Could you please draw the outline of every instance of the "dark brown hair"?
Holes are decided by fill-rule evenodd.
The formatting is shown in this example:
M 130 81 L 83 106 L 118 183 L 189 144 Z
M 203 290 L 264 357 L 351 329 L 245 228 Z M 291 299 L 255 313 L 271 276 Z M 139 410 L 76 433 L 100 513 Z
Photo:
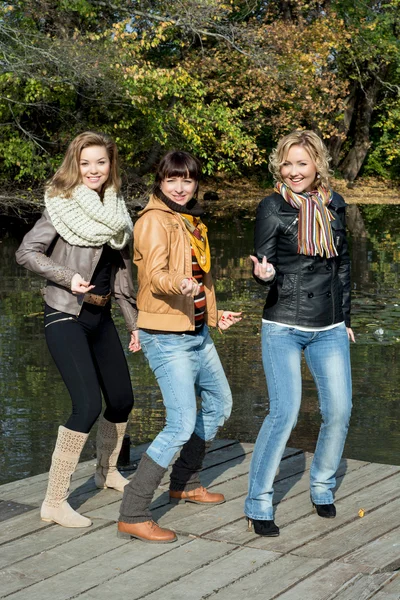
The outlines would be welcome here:
M 164 155 L 160 162 L 155 176 L 154 189 L 158 189 L 162 181 L 167 178 L 174 177 L 180 177 L 193 179 L 198 182 L 201 176 L 201 165 L 198 159 L 197 159 L 187 152 L 173 150 Z

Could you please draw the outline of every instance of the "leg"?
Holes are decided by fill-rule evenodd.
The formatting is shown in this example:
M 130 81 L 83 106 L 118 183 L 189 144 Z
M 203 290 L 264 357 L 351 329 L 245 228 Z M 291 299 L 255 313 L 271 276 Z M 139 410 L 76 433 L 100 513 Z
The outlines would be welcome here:
M 61 313 L 46 306 L 45 317 L 45 337 L 51 355 L 59 371 L 70 394 L 72 403 L 72 413 L 65 425 L 66 428 L 83 433 L 88 433 L 101 412 L 102 399 L 100 387 L 93 359 L 89 341 L 85 331 L 77 319 L 65 313 Z
M 305 354 L 307 362 L 317 387 L 322 421 L 310 474 L 311 496 L 313 503 L 317 505 L 324 505 L 333 503 L 333 490 L 336 484 L 336 472 L 340 462 L 348 429 L 352 405 L 351 374 L 349 344 L 345 324 L 324 332 L 319 332 L 305 350 Z
M 161 390 L 166 411 L 166 423 L 164 428 L 151 444 L 139 465 L 138 471 L 124 490 L 119 526 L 119 531 L 124 534 L 131 535 L 147 541 L 173 541 L 177 538 L 173 532 L 159 528 L 151 519 L 149 508 L 153 495 L 175 453 L 188 441 L 194 430 L 196 415 L 196 399 L 194 387 L 197 368 L 193 347 L 196 343 L 196 336 L 151 334 L 141 331 L 140 338 L 143 350 L 155 375 Z
M 117 462 L 127 425 L 128 417 L 133 405 L 133 396 L 131 382 L 127 363 L 117 331 L 110 315 L 105 315 L 92 340 L 92 349 L 93 357 L 104 398 L 107 406 L 104 415 L 100 417 L 97 433 L 96 443 L 97 455 L 97 465 L 95 477 L 96 486 L 100 488 L 113 488 L 122 492 L 128 480 L 121 475 L 117 468 Z
M 214 504 L 224 502 L 223 494 L 211 494 L 201 487 L 199 475 L 204 458 L 207 446 L 215 436 L 218 429 L 230 415 L 232 404 L 231 392 L 217 352 L 208 332 L 206 326 L 201 334 L 202 338 L 200 345 L 196 351 L 200 365 L 196 381 L 196 388 L 197 394 L 202 400 L 201 408 L 197 415 L 195 430 L 188 442 L 184 445 L 179 457 L 174 463 L 171 475 L 170 496 L 172 501 L 189 501 L 201 503 Z
M 196 355 L 194 351 L 197 336 L 173 335 L 159 335 L 147 334 L 141 330 L 140 335 L 143 350 L 160 387 L 166 412 L 166 422 L 164 428 L 157 436 L 147 450 L 147 454 L 160 466 L 167 468 L 174 456 L 190 438 L 194 430 L 196 419 L 196 397 L 194 384 L 199 367 Z
M 40 516 L 43 521 L 54 522 L 66 527 L 87 527 L 91 525 L 91 520 L 81 515 L 71 508 L 67 501 L 70 482 L 71 477 L 76 468 L 82 450 L 87 440 L 88 434 L 78 432 L 70 430 L 64 427 L 60 426 L 56 445 L 52 457 L 49 479 L 46 495 L 41 507 Z
M 45 329 L 46 339 L 51 354 L 70 392 L 73 406 L 73 413 L 67 422 L 68 427 L 60 427 L 56 445 L 52 458 L 47 493 L 41 508 L 41 519 L 48 521 L 53 521 L 67 527 L 88 527 L 92 521 L 80 515 L 70 507 L 67 501 L 70 479 L 75 469 L 92 424 L 99 414 L 101 406 L 101 394 L 86 335 L 79 323 L 69 315 L 55 311 L 46 307 Z
M 300 407 L 301 395 L 301 352 L 303 345 L 302 333 L 292 328 L 280 326 L 276 324 L 264 323 L 262 327 L 262 354 L 264 370 L 266 376 L 269 396 L 270 409 L 257 437 L 250 468 L 249 479 L 249 491 L 245 503 L 245 513 L 250 519 L 259 520 L 273 520 L 273 482 L 288 439 L 292 430 L 295 425 Z

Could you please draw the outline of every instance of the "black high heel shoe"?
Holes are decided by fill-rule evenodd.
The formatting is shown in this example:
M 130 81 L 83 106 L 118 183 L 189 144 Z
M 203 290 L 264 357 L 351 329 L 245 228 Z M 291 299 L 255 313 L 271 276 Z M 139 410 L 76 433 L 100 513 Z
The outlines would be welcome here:
M 314 508 L 315 508 L 318 515 L 319 516 L 323 518 L 335 518 L 336 516 L 336 508 L 334 504 L 323 504 L 319 505 L 312 502 Z
M 268 537 L 275 537 L 279 536 L 280 531 L 278 527 L 273 520 L 257 520 L 251 519 L 247 517 L 248 526 L 248 530 L 251 531 L 253 525 L 254 531 L 257 535 Z

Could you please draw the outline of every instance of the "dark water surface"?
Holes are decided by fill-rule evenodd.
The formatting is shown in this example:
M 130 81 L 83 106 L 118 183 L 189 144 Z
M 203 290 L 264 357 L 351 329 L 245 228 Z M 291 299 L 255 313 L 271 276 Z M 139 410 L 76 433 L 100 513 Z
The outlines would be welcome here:
M 344 455 L 349 458 L 400 465 L 400 377 L 398 364 L 400 345 L 400 205 L 362 207 L 369 236 L 368 240 L 352 239 L 353 285 L 353 325 L 357 341 L 351 347 L 353 376 L 354 406 L 352 420 Z M 65 423 L 70 411 L 69 397 L 46 348 L 42 322 L 41 279 L 15 265 L 14 254 L 24 232 L 20 224 L 16 227 L 2 220 L 0 234 L 0 484 L 48 470 L 58 425 Z M 212 247 L 213 267 L 220 308 L 244 311 L 245 319 L 223 335 L 216 332 L 213 335 L 233 391 L 234 405 L 232 416 L 219 436 L 253 443 L 268 408 L 268 401 L 260 351 L 260 329 L 264 290 L 252 280 L 248 256 L 252 248 L 252 215 L 244 215 L 231 220 L 208 222 Z M 128 356 L 136 402 L 128 428 L 133 443 L 138 444 L 152 440 L 163 425 L 164 411 L 159 390 L 142 354 Z M 314 450 L 320 421 L 315 388 L 305 363 L 303 369 L 303 402 L 299 420 L 289 444 L 310 451 Z M 93 430 L 81 458 L 89 459 L 95 456 L 95 430 Z M 125 348 L 129 340 L 116 306 L 113 311 Z

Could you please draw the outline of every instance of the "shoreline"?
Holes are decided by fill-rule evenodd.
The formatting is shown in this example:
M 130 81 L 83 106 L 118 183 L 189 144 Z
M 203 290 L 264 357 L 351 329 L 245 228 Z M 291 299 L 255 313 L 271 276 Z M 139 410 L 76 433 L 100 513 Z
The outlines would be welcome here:
M 257 206 L 261 200 L 273 192 L 273 187 L 263 187 L 255 179 L 247 178 L 230 178 L 226 176 L 217 176 L 210 178 L 206 178 L 201 182 L 199 200 L 209 214 L 217 218 L 223 218 L 229 216 L 248 214 L 250 216 L 254 215 Z M 359 180 L 349 188 L 344 180 L 333 178 L 333 189 L 343 196 L 348 205 L 400 205 L 400 187 L 390 183 L 371 178 Z M 26 190 L 17 190 L 11 195 L 5 194 L 0 197 L 0 217 L 28 222 L 35 218 L 42 212 L 44 206 L 39 194 L 28 189 Z M 133 198 L 126 195 L 127 206 L 134 218 L 144 205 L 142 198 Z M 217 194 L 218 199 L 204 200 L 203 196 L 207 193 Z
M 272 187 L 264 188 L 250 179 L 243 179 L 231 181 L 224 179 L 215 178 L 206 180 L 201 184 L 200 203 L 204 203 L 206 211 L 217 217 L 222 217 L 228 214 L 246 213 L 253 214 L 259 202 L 274 191 Z M 374 179 L 362 180 L 356 182 L 352 188 L 348 188 L 345 181 L 333 178 L 333 189 L 343 196 L 348 205 L 400 205 L 400 189 Z M 216 192 L 220 197 L 216 200 L 202 201 L 202 195 L 207 192 Z

